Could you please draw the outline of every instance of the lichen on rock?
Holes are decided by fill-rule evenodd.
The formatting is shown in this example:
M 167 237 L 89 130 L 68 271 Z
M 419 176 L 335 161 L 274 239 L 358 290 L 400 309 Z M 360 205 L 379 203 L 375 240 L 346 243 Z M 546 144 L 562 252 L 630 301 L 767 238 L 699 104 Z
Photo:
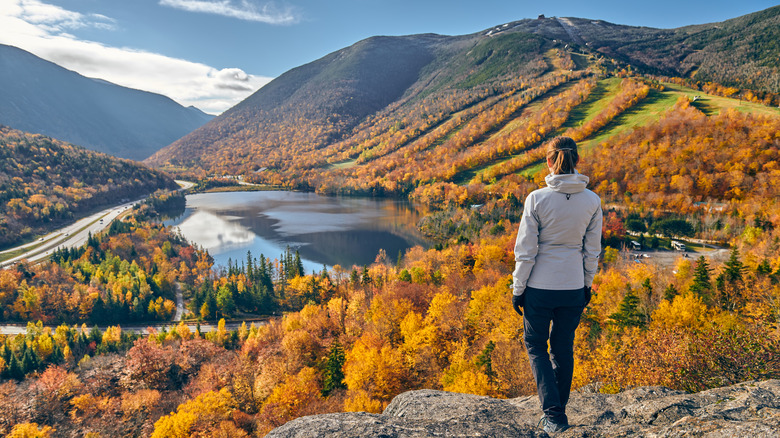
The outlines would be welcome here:
M 567 410 L 572 428 L 557 435 L 563 437 L 730 437 L 734 436 L 775 437 L 780 429 L 780 379 L 746 383 L 691 394 L 662 387 L 645 387 L 635 388 L 616 394 L 573 392 Z M 542 413 L 536 396 L 511 399 L 496 399 L 488 397 L 431 390 L 416 390 L 401 394 L 394 398 L 382 414 L 354 413 L 336 413 L 298 418 L 270 432 L 268 438 L 356 438 L 371 437 L 394 438 L 450 437 L 547 437 L 546 433 L 536 427 Z

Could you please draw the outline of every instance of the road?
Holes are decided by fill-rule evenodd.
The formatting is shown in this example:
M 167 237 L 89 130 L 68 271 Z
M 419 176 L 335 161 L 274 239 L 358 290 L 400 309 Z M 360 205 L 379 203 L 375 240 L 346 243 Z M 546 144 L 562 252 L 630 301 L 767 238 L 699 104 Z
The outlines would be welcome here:
M 118 324 L 124 332 L 143 334 L 149 334 L 149 329 L 152 328 L 159 333 L 163 328 L 168 329 L 179 324 L 173 323 L 154 323 L 136 325 L 130 324 L 126 325 Z M 20 324 L 8 324 L 6 325 L 0 325 L 0 335 L 14 335 L 27 333 L 26 325 Z M 203 322 L 200 326 L 201 332 L 208 332 L 217 330 L 217 323 L 211 322 Z M 240 327 L 243 321 L 226 322 L 225 327 L 228 331 L 236 330 Z M 267 319 L 257 319 L 246 322 L 248 328 L 253 322 L 256 326 L 262 325 L 267 323 Z M 193 323 L 187 323 L 186 325 L 193 333 L 197 328 L 197 324 Z M 102 325 L 99 329 L 104 332 L 107 327 Z M 56 327 L 50 326 L 53 332 Z
M 129 202 L 98 212 L 69 225 L 50 233 L 34 242 L 14 248 L 0 252 L 2 254 L 23 249 L 27 250 L 20 255 L 0 263 L 0 268 L 10 266 L 23 259 L 33 262 L 39 261 L 51 255 L 52 251 L 62 247 L 78 247 L 86 243 L 90 233 L 94 235 L 107 228 L 113 220 L 140 200 Z
M 4 268 L 12 265 L 21 260 L 26 259 L 31 262 L 39 261 L 50 256 L 52 251 L 62 247 L 72 248 L 81 246 L 86 243 L 90 233 L 94 235 L 106 229 L 114 219 L 137 203 L 141 202 L 146 198 L 124 203 L 118 206 L 112 207 L 91 215 L 50 233 L 33 242 L 6 250 L 0 251 L 0 255 L 21 250 L 25 250 L 22 254 L 0 263 L 0 268 Z M 181 186 L 179 190 L 186 190 L 194 186 L 194 183 L 186 181 L 175 181 Z
M 183 294 L 181 284 L 177 282 L 175 286 L 176 292 L 176 312 L 174 318 L 175 322 L 181 321 L 184 313 L 184 305 Z

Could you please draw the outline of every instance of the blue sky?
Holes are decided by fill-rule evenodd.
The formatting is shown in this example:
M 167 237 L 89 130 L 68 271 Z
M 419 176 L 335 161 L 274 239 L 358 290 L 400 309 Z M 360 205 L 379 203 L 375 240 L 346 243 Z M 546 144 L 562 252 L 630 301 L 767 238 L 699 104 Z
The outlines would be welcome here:
M 534 1 L 524 0 L 280 0 L 276 1 L 254 0 L 0 0 L 0 43 L 19 47 L 86 76 L 97 77 L 122 85 L 164 94 L 185 105 L 193 105 L 213 114 L 218 114 L 241 100 L 283 72 L 374 35 L 403 35 L 421 33 L 456 35 L 477 32 L 499 24 L 540 15 L 600 19 L 620 24 L 666 28 L 720 21 L 775 6 L 777 1 L 741 0 L 657 0 L 650 2 L 559 0 Z

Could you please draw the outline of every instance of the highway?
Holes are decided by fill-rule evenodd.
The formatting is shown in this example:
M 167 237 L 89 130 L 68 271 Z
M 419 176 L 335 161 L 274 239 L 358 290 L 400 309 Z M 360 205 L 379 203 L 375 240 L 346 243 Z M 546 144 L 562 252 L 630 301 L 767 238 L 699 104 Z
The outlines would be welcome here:
M 29 262 L 37 262 L 49 257 L 54 250 L 64 247 L 72 248 L 81 246 L 87 242 L 89 234 L 95 235 L 109 227 L 112 221 L 131 208 L 144 199 L 139 199 L 100 211 L 50 233 L 35 241 L 6 250 L 0 251 L 0 255 L 23 250 L 21 254 L 0 263 L 0 268 L 10 267 L 19 261 L 25 259 Z M 12 335 L 26 332 L 26 325 L 15 324 L 0 325 L 0 334 Z M 181 289 L 177 286 L 175 321 L 180 321 L 184 312 L 184 304 Z M 149 325 L 129 326 L 123 330 L 138 333 L 146 333 Z M 196 185 L 190 181 L 176 181 L 180 186 L 180 191 L 188 189 Z M 201 326 L 202 331 L 216 330 L 216 325 L 205 324 Z M 159 330 L 164 326 L 153 322 L 152 326 Z M 237 323 L 228 323 L 235 325 L 234 329 L 241 325 Z M 195 330 L 195 325 L 191 325 L 191 329 Z
M 75 248 L 86 243 L 90 233 L 94 235 L 106 229 L 115 218 L 144 199 L 140 199 L 109 208 L 81 219 L 76 222 L 49 233 L 35 241 L 6 250 L 0 251 L 0 255 L 21 250 L 25 250 L 21 254 L 10 259 L 0 262 L 0 268 L 4 268 L 12 265 L 21 260 L 26 259 L 30 262 L 37 262 L 50 256 L 52 251 L 62 247 Z M 193 187 L 195 183 L 184 181 L 175 181 L 181 186 L 179 190 L 185 190 Z
M 26 250 L 20 255 L 0 263 L 0 268 L 8 267 L 25 258 L 28 262 L 37 262 L 51 255 L 52 251 L 62 247 L 78 247 L 86 243 L 90 233 L 94 235 L 107 228 L 113 220 L 140 200 L 129 202 L 98 212 L 69 225 L 52 232 L 36 241 L 0 252 L 0 255 L 22 249 Z

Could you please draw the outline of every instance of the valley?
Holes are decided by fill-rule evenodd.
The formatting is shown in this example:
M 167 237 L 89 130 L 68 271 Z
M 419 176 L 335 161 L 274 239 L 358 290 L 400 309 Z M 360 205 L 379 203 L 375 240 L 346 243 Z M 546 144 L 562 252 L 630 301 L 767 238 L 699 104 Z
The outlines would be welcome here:
M 688 393 L 780 377 L 780 99 L 776 43 L 780 6 L 723 22 L 670 29 L 625 26 L 589 19 L 538 16 L 459 36 L 425 35 L 371 37 L 284 73 L 239 104 L 152 154 L 143 164 L 97 154 L 46 136 L 2 128 L 3 164 L 0 226 L 4 243 L 34 240 L 0 253 L 0 434 L 24 427 L 53 436 L 262 436 L 298 417 L 338 412 L 381 413 L 402 392 L 426 389 L 510 399 L 537 394 L 523 339 L 523 322 L 510 301 L 515 238 L 527 195 L 545 184 L 544 143 L 558 135 L 575 139 L 582 157 L 576 168 L 603 202 L 602 250 L 589 304 L 583 312 L 575 337 L 574 391 L 596 397 L 660 387 Z M 587 435 L 594 425 L 582 424 L 572 428 Z M 114 206 L 117 199 L 140 199 L 144 201 Z M 100 211 L 61 229 L 91 209 Z

